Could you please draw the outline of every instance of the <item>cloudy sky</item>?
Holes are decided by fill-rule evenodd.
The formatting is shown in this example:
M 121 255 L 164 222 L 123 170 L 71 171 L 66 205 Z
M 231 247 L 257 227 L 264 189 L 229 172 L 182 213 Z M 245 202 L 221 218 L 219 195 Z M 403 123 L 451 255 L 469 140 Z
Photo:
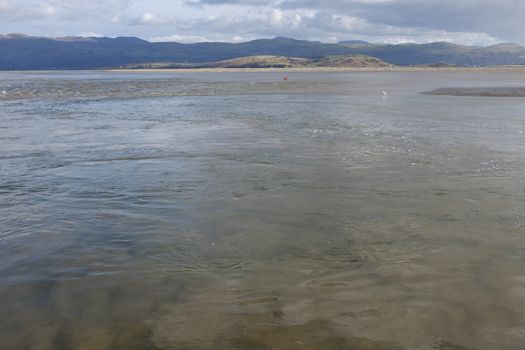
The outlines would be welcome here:
M 234 42 L 278 36 L 284 36 L 328 42 L 356 39 L 385 43 L 448 41 L 463 44 L 489 45 L 500 42 L 513 42 L 525 44 L 525 0 L 279 0 L 271 1 L 249 0 L 0 0 L 0 33 L 23 33 L 42 36 L 120 36 L 136 36 L 147 40 L 191 42 L 204 41 L 227 41 Z

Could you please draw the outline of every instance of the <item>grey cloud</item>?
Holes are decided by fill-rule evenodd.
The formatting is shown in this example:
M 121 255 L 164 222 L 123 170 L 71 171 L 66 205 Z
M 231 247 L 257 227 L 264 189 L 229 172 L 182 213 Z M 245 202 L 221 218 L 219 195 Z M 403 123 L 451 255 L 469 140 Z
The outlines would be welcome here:
M 32 20 L 36 20 L 53 16 L 56 12 L 55 8 L 47 4 L 26 4 L 22 5 L 13 3 L 8 1 L 0 1 L 0 19 L 9 23 L 23 21 Z
M 230 5 L 253 6 L 263 6 L 274 5 L 275 3 L 270 1 L 252 0 L 184 0 L 185 4 L 190 6 L 209 5 L 224 5 L 228 4 Z
M 337 1 L 323 2 L 323 6 L 329 7 L 336 11 L 355 15 L 364 18 L 369 22 L 401 27 L 411 27 L 424 28 L 432 30 L 444 30 L 454 32 L 483 32 L 493 36 L 511 40 L 521 40 L 524 34 L 523 19 L 525 15 L 525 2 L 520 0 L 430 0 L 426 1 L 408 0 L 399 0 L 380 3 L 372 3 Z M 303 7 L 314 8 L 316 3 L 309 0 L 289 0 L 282 6 L 292 8 Z
M 420 28 L 424 30 L 483 33 L 506 40 L 524 41 L 525 27 L 522 22 L 525 17 L 525 1 L 521 0 L 384 0 L 327 0 L 323 1 L 309 0 L 288 0 L 268 2 L 253 0 L 246 1 L 238 0 L 189 0 L 192 4 L 209 5 L 233 4 L 240 6 L 271 6 L 283 9 L 299 9 L 304 8 L 360 18 L 372 24 L 402 28 Z
M 521 0 L 293 0 L 102 0 L 95 1 L 77 0 L 0 0 L 0 31 L 7 32 L 17 31 L 41 34 L 45 32 L 76 33 L 92 31 L 106 35 L 135 35 L 146 39 L 161 38 L 191 40 L 212 40 L 216 39 L 236 41 L 264 37 L 282 36 L 325 41 L 359 39 L 377 42 L 413 42 L 450 41 L 458 43 L 487 45 L 502 41 L 525 43 L 525 26 L 521 25 L 525 14 L 525 1 Z
M 0 15 L 3 15 L 4 19 L 13 22 L 21 22 L 53 17 L 57 20 L 73 20 L 91 18 L 91 19 L 100 18 L 112 18 L 116 15 L 124 13 L 128 7 L 132 0 L 114 0 L 96 1 L 74 0 L 23 0 L 19 1 L 7 0 L 0 0 Z

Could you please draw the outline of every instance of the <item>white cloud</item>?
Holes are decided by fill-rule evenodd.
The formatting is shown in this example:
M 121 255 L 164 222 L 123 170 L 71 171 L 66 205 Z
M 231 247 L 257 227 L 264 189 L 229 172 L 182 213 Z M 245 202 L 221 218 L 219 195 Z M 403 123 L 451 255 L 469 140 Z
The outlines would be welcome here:
M 358 39 L 376 42 L 425 42 L 445 40 L 463 44 L 489 45 L 500 41 L 515 41 L 525 44 L 525 27 L 522 23 L 525 16 L 525 1 L 517 0 L 322 0 L 199 0 L 0 0 L 0 33 L 22 32 L 34 35 L 68 35 L 96 28 L 97 32 L 107 36 L 130 35 L 158 41 L 211 41 L 220 40 L 235 41 L 265 37 L 283 36 L 331 42 L 341 40 Z
M 131 21 L 132 24 L 141 25 L 158 25 L 170 23 L 170 19 L 162 17 L 150 12 L 145 12 L 140 15 Z
M 263 1 L 253 0 L 246 1 L 238 0 L 187 0 L 193 6 L 201 6 L 204 10 L 213 11 L 225 7 L 243 8 L 246 13 L 259 9 L 270 8 L 281 10 L 310 10 L 324 13 L 323 21 L 311 22 L 303 25 L 303 34 L 312 33 L 311 29 L 317 27 L 333 32 L 331 36 L 318 32 L 315 36 L 328 38 L 343 35 L 378 37 L 378 40 L 399 40 L 399 35 L 392 36 L 391 31 L 418 31 L 422 33 L 448 33 L 439 37 L 465 42 L 490 43 L 496 40 L 525 41 L 525 28 L 522 21 L 525 16 L 525 1 L 519 0 L 367 0 L 278 0 Z M 363 33 L 363 28 L 372 29 L 372 33 Z M 410 35 L 416 39 L 423 35 Z
M 155 42 L 178 42 L 187 43 L 202 42 L 206 42 L 213 41 L 208 37 L 204 36 L 192 35 L 187 35 L 173 34 L 171 35 L 154 37 L 150 39 L 150 41 Z
M 502 42 L 499 39 L 488 35 L 484 33 L 458 32 L 434 31 L 425 31 L 418 33 L 415 30 L 412 35 L 400 36 L 390 36 L 385 38 L 381 38 L 375 41 L 381 43 L 395 44 L 414 43 L 450 42 L 465 45 L 492 45 Z
M 53 6 L 49 5 L 42 7 L 40 10 L 43 16 L 53 16 L 57 11 Z
M 209 36 L 191 35 L 172 34 L 172 35 L 154 37 L 149 40 L 155 42 L 174 42 L 187 43 L 210 42 L 241 42 L 246 41 L 252 39 L 236 35 L 230 36 L 225 36 L 218 34 L 213 34 Z
M 77 36 L 89 38 L 90 37 L 103 37 L 103 35 L 95 32 L 82 32 Z

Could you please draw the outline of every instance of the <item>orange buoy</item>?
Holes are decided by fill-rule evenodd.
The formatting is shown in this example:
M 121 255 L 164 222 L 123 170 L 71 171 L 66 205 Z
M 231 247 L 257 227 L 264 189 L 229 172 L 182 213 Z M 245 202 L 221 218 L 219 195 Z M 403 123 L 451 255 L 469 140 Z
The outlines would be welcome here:
M 282 79 L 285 81 L 289 80 L 288 79 L 288 77 L 286 76 Z

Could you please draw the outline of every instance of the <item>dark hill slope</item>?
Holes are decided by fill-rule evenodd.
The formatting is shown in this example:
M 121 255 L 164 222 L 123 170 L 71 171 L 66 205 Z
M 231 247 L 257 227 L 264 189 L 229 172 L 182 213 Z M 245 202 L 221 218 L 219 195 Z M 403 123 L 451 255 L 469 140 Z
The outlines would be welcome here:
M 502 65 L 525 64 L 525 47 L 513 44 L 501 44 L 489 47 L 472 47 L 443 43 L 422 44 L 384 45 L 369 44 L 365 45 L 330 44 L 279 37 L 272 39 L 263 39 L 240 43 L 197 43 L 193 44 L 171 43 L 153 43 L 133 37 L 101 38 L 78 38 L 74 37 L 54 38 L 31 37 L 20 35 L 0 36 L 0 70 L 58 69 L 85 69 L 119 67 L 131 64 L 168 62 L 187 63 L 195 63 L 214 62 L 242 57 L 267 55 L 315 59 L 328 56 L 355 55 L 371 56 L 396 65 L 411 65 L 432 64 L 437 62 L 456 65 Z

